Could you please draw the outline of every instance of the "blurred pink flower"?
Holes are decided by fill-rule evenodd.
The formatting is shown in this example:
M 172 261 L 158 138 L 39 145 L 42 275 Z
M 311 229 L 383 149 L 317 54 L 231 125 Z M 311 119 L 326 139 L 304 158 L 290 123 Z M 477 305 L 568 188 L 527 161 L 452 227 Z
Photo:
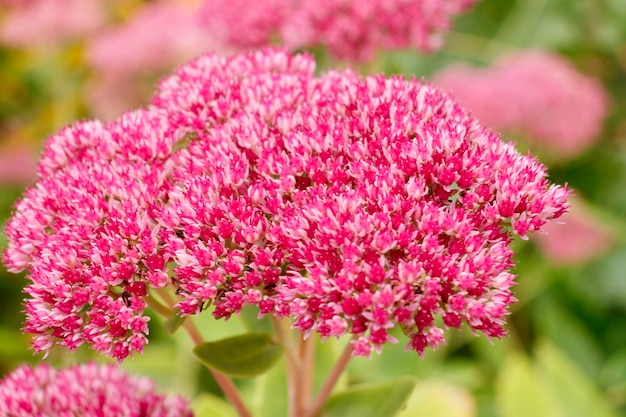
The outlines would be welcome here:
M 143 82 L 130 76 L 112 76 L 102 75 L 93 78 L 87 82 L 84 94 L 85 101 L 92 115 L 102 120 L 112 120 L 118 117 L 124 113 L 145 103 L 152 92 L 154 85 L 148 82 Z
M 243 0 L 205 0 L 201 12 L 201 18 L 208 31 L 227 47 L 237 50 L 268 45 L 274 42 L 283 44 L 290 49 L 308 48 L 318 46 L 327 47 L 336 58 L 353 61 L 367 61 L 372 59 L 376 51 L 382 49 L 417 48 L 423 51 L 438 49 L 442 43 L 441 35 L 449 28 L 453 17 L 469 8 L 477 0 L 372 0 L 358 1 L 336 0 L 269 0 L 258 2 L 251 2 Z
M 482 122 L 493 129 L 510 133 L 520 133 L 537 149 L 544 147 L 558 157 L 572 158 L 583 152 L 599 138 L 607 112 L 608 98 L 600 82 L 593 78 L 580 73 L 566 58 L 545 51 L 531 50 L 511 55 L 497 62 L 491 68 L 473 68 L 463 65 L 452 66 L 433 77 L 433 82 L 444 89 L 449 91 Z
M 179 2 L 160 1 L 145 4 L 126 22 L 118 26 L 110 27 L 91 39 L 87 46 L 87 61 L 98 73 L 114 77 L 149 73 L 151 71 L 159 71 L 168 70 L 198 54 L 215 48 L 215 44 L 211 42 L 211 36 L 197 22 L 197 6 Z
M 108 28 L 90 40 L 87 45 L 87 62 L 95 71 L 95 75 L 90 82 L 86 94 L 87 105 L 95 116 L 106 119 L 111 119 L 145 102 L 153 88 L 158 76 L 202 52 L 216 49 L 214 39 L 197 21 L 197 7 L 186 3 L 161 1 L 144 5 L 126 22 L 116 27 Z
M 431 51 L 440 48 L 443 43 L 442 34 L 450 28 L 452 18 L 470 7 L 477 0 L 369 0 L 357 1 L 335 0 L 299 0 L 294 11 L 284 23 L 281 31 L 285 44 L 292 48 L 318 46 L 326 46 L 334 56 L 341 59 L 353 61 L 370 61 L 378 50 L 409 48 L 416 48 L 422 51 Z
M 25 148 L 17 149 L 0 149 L 0 184 L 5 184 L 9 183 L 22 184 L 29 183 L 35 179 L 37 163 L 37 157 L 36 153 L 29 149 Z
M 45 47 L 59 43 L 66 40 L 81 37 L 93 33 L 106 23 L 106 15 L 102 5 L 103 0 L 31 0 L 33 1 L 14 2 L 0 21 L 0 42 L 17 47 L 25 47 L 36 46 Z
M 577 199 L 572 199 L 572 204 L 570 212 L 563 216 L 559 222 L 552 222 L 546 225 L 544 229 L 545 233 L 538 234 L 535 239 L 538 246 L 546 258 L 557 264 L 564 265 L 579 265 L 590 261 L 607 252 L 615 242 L 615 235 L 607 225 L 603 223 L 586 208 L 583 202 Z
M 365 356 L 396 340 L 388 332 L 399 326 L 409 338 L 408 348 L 420 353 L 443 342 L 443 328 L 467 326 L 490 337 L 502 337 L 508 306 L 513 302 L 512 235 L 525 236 L 566 212 L 569 189 L 549 183 L 544 166 L 482 126 L 461 107 L 432 86 L 399 77 L 362 77 L 350 71 L 316 75 L 312 58 L 271 49 L 225 58 L 208 54 L 180 67 L 175 74 L 162 80 L 149 108 L 128 113 L 110 123 L 82 122 L 66 128 L 47 140 L 36 183 L 28 190 L 6 228 L 9 246 L 3 259 L 10 271 L 28 270 L 29 280 L 25 330 L 35 334 L 34 349 L 45 352 L 57 343 L 72 349 L 84 343 L 119 360 L 142 350 L 147 340 L 146 296 L 151 289 L 169 286 L 176 290 L 180 315 L 197 314 L 209 303 L 217 318 L 228 318 L 247 305 L 257 306 L 261 313 L 290 318 L 303 333 L 317 332 L 324 338 L 355 334 L 355 354 Z
M 274 42 L 280 27 L 289 17 L 298 0 L 265 0 L 259 1 L 237 0 L 203 0 L 199 15 L 200 22 L 216 41 L 220 43 L 224 49 L 235 51 L 244 49 L 268 46 Z
M 0 415 L 15 417 L 67 417 L 71 416 L 92 417 L 192 417 L 192 413 L 186 401 L 180 397 L 160 395 L 156 393 L 154 383 L 147 378 L 131 376 L 115 366 L 90 363 L 57 370 L 45 365 L 40 365 L 35 368 L 25 365 L 19 367 L 0 381 Z

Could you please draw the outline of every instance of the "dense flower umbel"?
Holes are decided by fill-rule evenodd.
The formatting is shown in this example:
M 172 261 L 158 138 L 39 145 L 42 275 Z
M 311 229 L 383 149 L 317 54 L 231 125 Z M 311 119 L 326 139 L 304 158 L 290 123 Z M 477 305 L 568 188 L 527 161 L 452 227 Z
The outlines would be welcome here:
M 313 61 L 309 57 L 270 50 L 229 58 L 204 56 L 180 68 L 175 75 L 163 80 L 149 110 L 134 112 L 106 126 L 92 121 L 68 128 L 48 141 L 37 184 L 27 193 L 7 227 L 10 245 L 4 260 L 13 272 L 27 268 L 33 282 L 28 288 L 26 329 L 37 334 L 35 348 L 46 351 L 58 337 L 69 348 L 86 341 L 100 351 L 122 358 L 145 343 L 144 293 L 151 288 L 172 284 L 181 299 L 177 307 L 183 315 L 198 313 L 210 303 L 214 316 L 227 318 L 247 304 L 259 307 L 261 314 L 292 317 L 296 328 L 328 337 L 355 334 L 355 354 L 366 355 L 393 340 L 388 332 L 398 325 L 410 339 L 409 348 L 420 352 L 443 341 L 443 327 L 459 327 L 464 323 L 488 336 L 502 336 L 507 306 L 513 302 L 512 252 L 509 245 L 513 235 L 525 236 L 566 211 L 568 190 L 548 183 L 544 166 L 483 128 L 460 107 L 436 89 L 415 80 L 381 76 L 362 78 L 351 72 L 331 72 L 315 78 Z
M 440 48 L 442 34 L 449 29 L 451 21 L 455 16 L 469 8 L 477 0 L 363 0 L 358 2 L 341 0 L 268 0 L 256 2 L 241 0 L 204 0 L 200 13 L 201 19 L 214 37 L 226 47 L 237 49 L 264 46 L 276 39 L 291 49 L 306 47 L 321 46 L 327 47 L 336 58 L 353 61 L 367 61 L 372 59 L 376 51 L 383 49 L 416 48 L 422 51 L 429 51 Z
M 115 366 L 90 363 L 57 370 L 45 365 L 40 365 L 34 369 L 24 364 L 0 381 L 0 415 L 16 417 L 67 417 L 71 416 L 92 417 L 189 417 L 193 415 L 186 401 L 178 396 L 164 396 L 156 393 L 154 383 L 147 378 L 130 376 Z
M 7 250 L 4 260 L 10 270 L 17 271 L 28 267 L 32 284 L 25 290 L 32 298 L 26 300 L 26 331 L 36 334 L 34 345 L 37 350 L 48 350 L 57 338 L 70 350 L 86 342 L 98 350 L 119 358 L 126 357 L 130 351 L 141 351 L 146 341 L 148 317 L 144 317 L 146 286 L 161 287 L 166 285 L 168 275 L 153 266 L 159 255 L 156 233 L 147 213 L 149 205 L 163 194 L 164 176 L 168 168 L 167 160 L 173 147 L 174 136 L 167 134 L 166 115 L 157 111 L 138 111 L 106 125 L 96 122 L 83 122 L 64 129 L 49 139 L 40 164 L 37 182 L 18 205 L 16 214 L 6 228 L 12 247 Z M 143 264 L 152 265 L 149 275 L 144 273 Z

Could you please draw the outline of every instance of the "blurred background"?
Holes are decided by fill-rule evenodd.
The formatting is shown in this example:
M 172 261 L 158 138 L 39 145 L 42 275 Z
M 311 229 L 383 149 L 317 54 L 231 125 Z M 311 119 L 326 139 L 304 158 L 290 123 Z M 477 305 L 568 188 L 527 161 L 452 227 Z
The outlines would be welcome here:
M 448 333 L 448 344 L 436 352 L 427 352 L 424 359 L 403 351 L 403 345 L 387 346 L 381 355 L 368 360 L 354 358 L 349 369 L 349 382 L 380 380 L 408 374 L 419 377 L 418 385 L 403 416 L 497 417 L 536 416 L 626 416 L 626 0 L 482 0 L 454 18 L 440 50 L 428 53 L 414 48 L 380 50 L 366 59 L 349 60 L 318 45 L 309 50 L 317 56 L 320 71 L 337 66 L 353 66 L 362 73 L 384 72 L 424 78 L 455 95 L 482 122 L 540 158 L 555 183 L 568 183 L 575 191 L 571 213 L 528 241 L 518 241 L 516 303 L 507 324 L 510 337 L 490 342 L 467 332 Z M 208 50 L 226 54 L 277 40 L 269 34 L 281 9 L 281 1 L 268 1 L 263 14 L 251 9 L 242 17 L 236 7 L 247 3 L 235 0 L 229 10 L 215 12 L 217 1 L 185 0 L 0 0 L 0 222 L 3 226 L 18 198 L 35 177 L 38 155 L 46 137 L 72 121 L 88 118 L 109 120 L 130 109 L 146 104 L 158 79 L 189 58 Z M 190 397 L 219 392 L 190 355 L 190 342 L 182 335 L 167 337 L 155 317 L 151 327 L 151 341 L 145 354 L 123 364 L 127 369 L 154 377 L 164 389 L 178 391 Z M 0 265 L 0 377 L 20 363 L 42 361 L 29 350 L 29 336 L 21 333 L 24 276 L 10 274 Z M 284 402 L 267 388 L 280 383 L 280 367 L 256 381 L 239 381 L 265 416 L 283 415 Z M 247 322 L 216 323 L 207 319 L 205 332 L 214 338 L 237 333 Z M 81 350 L 75 355 L 55 350 L 48 361 L 65 364 L 94 358 L 90 352 Z M 333 360 L 334 341 L 318 353 L 320 362 Z M 246 37 L 233 31 L 238 18 L 243 19 Z M 0 247 L 6 247 L 6 239 L 0 231 Z

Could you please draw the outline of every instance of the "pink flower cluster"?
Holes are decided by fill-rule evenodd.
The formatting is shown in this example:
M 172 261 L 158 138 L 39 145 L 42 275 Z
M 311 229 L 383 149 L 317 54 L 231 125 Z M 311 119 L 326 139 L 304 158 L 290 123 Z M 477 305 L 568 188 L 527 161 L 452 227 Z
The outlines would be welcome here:
M 0 415 L 15 417 L 68 417 L 72 416 L 91 417 L 189 417 L 193 415 L 186 401 L 179 397 L 156 394 L 154 383 L 147 378 L 130 376 L 115 366 L 89 363 L 60 370 L 56 370 L 46 365 L 40 365 L 34 369 L 24 364 L 0 381 Z
M 0 24 L 0 42 L 5 44 L 19 47 L 35 45 L 45 47 L 56 43 L 90 34 L 102 27 L 106 21 L 106 15 L 102 6 L 103 0 L 24 0 L 10 2 L 7 12 Z
M 545 148 L 556 156 L 572 158 L 583 152 L 597 140 L 601 132 L 608 108 L 608 98 L 600 82 L 577 71 L 569 61 L 552 53 L 536 50 L 530 50 L 511 55 L 497 62 L 493 67 L 480 69 L 459 65 L 448 68 L 434 77 L 432 82 L 449 91 L 483 123 L 491 128 L 512 133 L 520 133 L 537 149 Z
M 87 60 L 91 66 L 99 72 L 116 77 L 155 70 L 168 69 L 172 62 L 176 63 L 183 62 L 211 47 L 211 35 L 196 22 L 197 7 L 172 1 L 161 1 L 144 5 L 137 10 L 128 21 L 123 24 L 111 27 L 89 40 L 87 54 Z
M 189 59 L 209 50 L 217 50 L 213 35 L 199 24 L 197 6 L 169 0 L 147 3 L 138 8 L 129 19 L 120 24 L 112 25 L 89 39 L 86 44 L 86 62 L 96 73 L 86 92 L 86 98 L 91 111 L 99 117 L 109 119 L 113 118 L 143 102 L 149 95 L 157 74 L 162 74 Z
M 201 13 L 204 24 L 223 44 L 239 49 L 267 45 L 276 37 L 290 49 L 325 45 L 336 58 L 354 61 L 367 61 L 372 59 L 376 51 L 382 49 L 417 48 L 423 51 L 430 51 L 441 46 L 441 34 L 449 29 L 452 18 L 470 7 L 477 0 L 369 0 L 361 1 L 331 0 L 272 0 L 252 3 L 240 0 L 205 0 Z
M 508 305 L 512 303 L 512 235 L 525 236 L 566 212 L 568 189 L 548 183 L 545 167 L 483 127 L 455 102 L 435 88 L 416 80 L 381 76 L 363 78 L 352 72 L 331 72 L 315 77 L 313 59 L 273 49 L 223 58 L 211 54 L 192 61 L 161 82 L 150 108 L 130 113 L 111 123 L 83 122 L 67 128 L 48 139 L 37 182 L 27 193 L 6 227 L 9 243 L 4 260 L 11 271 L 27 269 L 32 282 L 28 287 L 26 330 L 35 334 L 35 349 L 46 350 L 57 342 L 72 349 L 86 341 L 97 350 L 121 359 L 145 346 L 147 329 L 144 296 L 153 289 L 169 286 L 176 290 L 180 315 L 196 314 L 211 305 L 213 316 L 226 319 L 248 305 L 258 306 L 260 313 L 293 318 L 294 327 L 307 334 L 316 332 L 326 337 L 354 334 L 355 354 L 366 356 L 391 341 L 390 330 L 399 326 L 409 338 L 408 348 L 421 352 L 442 342 L 444 327 L 458 328 L 464 323 L 488 336 L 501 337 Z
M 15 149 L 0 147 L 0 184 L 26 184 L 32 181 L 35 176 L 37 161 L 37 154 L 26 146 L 23 147 Z

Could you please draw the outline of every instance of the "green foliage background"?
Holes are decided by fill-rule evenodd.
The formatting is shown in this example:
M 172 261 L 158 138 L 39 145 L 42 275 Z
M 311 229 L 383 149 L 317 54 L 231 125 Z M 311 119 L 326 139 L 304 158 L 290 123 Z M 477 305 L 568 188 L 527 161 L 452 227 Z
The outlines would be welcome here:
M 626 180 L 626 0 L 482 0 L 467 14 L 458 18 L 442 52 L 426 56 L 412 51 L 384 52 L 375 64 L 375 70 L 428 77 L 452 62 L 469 62 L 484 66 L 500 55 L 520 48 L 541 47 L 567 56 L 580 71 L 600 78 L 611 98 L 611 110 L 599 143 L 575 160 L 549 167 L 553 181 L 570 183 L 611 225 L 619 236 L 611 252 L 583 266 L 561 268 L 544 259 L 532 241 L 519 243 L 516 296 L 520 300 L 509 319 L 510 337 L 491 343 L 468 332 L 448 333 L 449 343 L 437 352 L 427 352 L 424 359 L 403 350 L 403 345 L 387 346 L 381 355 L 368 359 L 354 359 L 340 385 L 346 386 L 360 382 L 382 381 L 409 375 L 417 378 L 417 383 L 401 416 L 498 417 L 544 416 L 581 417 L 626 416 Z M 68 122 L 89 116 L 81 97 L 90 73 L 83 65 L 81 44 L 71 44 L 50 52 L 0 48 L 0 151 L 22 145 L 38 148 L 45 137 Z M 156 317 L 151 324 L 151 340 L 145 354 L 123 364 L 129 370 L 154 377 L 162 388 L 195 398 L 198 415 L 231 416 L 233 411 L 219 399 L 220 393 L 211 378 L 193 358 L 191 342 L 183 334 L 167 335 Z M 24 277 L 10 274 L 0 267 L 0 376 L 23 362 L 38 363 L 42 357 L 32 355 L 28 347 L 28 336 L 21 333 Z M 257 379 L 237 381 L 252 406 L 264 416 L 285 415 L 283 371 L 281 364 Z M 239 321 L 215 322 L 208 316 L 198 321 L 209 341 L 243 332 L 250 324 L 248 312 Z M 3 184 L 0 189 L 0 221 L 3 225 L 25 184 Z M 329 341 L 318 352 L 317 384 L 338 354 L 342 341 Z M 60 365 L 96 358 L 89 352 L 82 349 L 74 355 L 54 350 L 47 361 Z

